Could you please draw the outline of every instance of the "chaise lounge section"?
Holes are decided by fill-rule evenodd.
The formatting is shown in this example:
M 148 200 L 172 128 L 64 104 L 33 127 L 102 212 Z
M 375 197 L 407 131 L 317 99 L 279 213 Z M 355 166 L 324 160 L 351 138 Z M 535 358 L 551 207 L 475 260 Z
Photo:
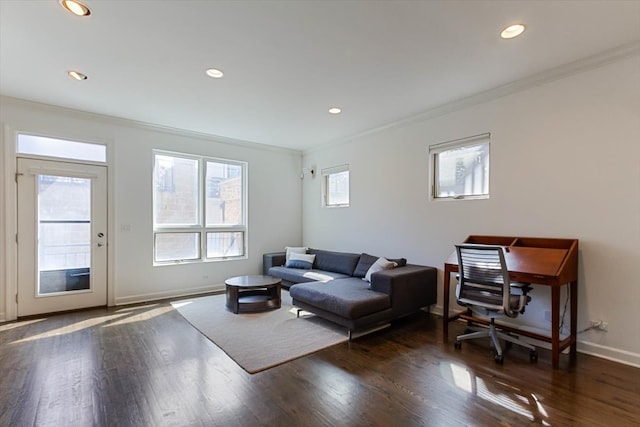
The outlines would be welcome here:
M 307 263 L 287 260 L 286 252 L 267 253 L 263 255 L 263 273 L 280 278 L 284 287 L 288 288 L 294 305 L 347 328 L 350 339 L 353 332 L 371 329 L 412 313 L 436 303 L 436 269 L 432 267 L 408 264 L 405 259 L 390 259 L 370 255 L 329 251 L 315 249 L 297 248 L 304 250 L 304 254 L 294 258 L 303 257 Z

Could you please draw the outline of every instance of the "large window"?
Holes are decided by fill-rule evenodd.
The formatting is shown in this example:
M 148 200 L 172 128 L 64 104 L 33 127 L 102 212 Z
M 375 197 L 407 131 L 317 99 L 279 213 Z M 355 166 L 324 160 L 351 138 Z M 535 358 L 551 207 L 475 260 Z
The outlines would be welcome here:
M 246 256 L 247 229 L 246 224 L 246 163 L 240 162 L 156 151 L 154 155 L 154 262 L 159 264 L 192 261 L 241 258 Z
M 443 143 L 430 146 L 429 150 L 432 161 L 432 198 L 437 199 L 448 199 L 489 198 L 489 162 L 490 134 L 484 134 L 468 138 Z
M 323 206 L 328 207 L 349 207 L 349 170 L 348 165 L 339 166 L 325 169 L 322 170 L 323 186 Z

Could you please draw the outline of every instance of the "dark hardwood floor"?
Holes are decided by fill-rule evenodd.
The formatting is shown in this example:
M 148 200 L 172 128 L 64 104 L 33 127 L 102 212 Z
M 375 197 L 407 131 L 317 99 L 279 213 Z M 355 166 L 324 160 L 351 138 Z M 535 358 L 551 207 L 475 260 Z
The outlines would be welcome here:
M 541 349 L 538 363 L 530 364 L 528 351 L 515 346 L 506 353 L 504 365 L 495 365 L 488 342 L 465 342 L 461 350 L 455 350 L 452 341 L 443 344 L 440 317 L 422 313 L 394 323 L 393 327 L 250 376 L 184 320 L 167 302 L 154 304 L 76 312 L 0 325 L 0 426 L 248 426 L 259 425 L 298 426 L 533 426 L 640 426 L 640 369 L 578 353 L 577 367 L 567 368 L 567 356 L 562 356 L 560 370 L 551 370 L 549 352 Z M 451 324 L 451 336 L 462 331 L 465 325 Z

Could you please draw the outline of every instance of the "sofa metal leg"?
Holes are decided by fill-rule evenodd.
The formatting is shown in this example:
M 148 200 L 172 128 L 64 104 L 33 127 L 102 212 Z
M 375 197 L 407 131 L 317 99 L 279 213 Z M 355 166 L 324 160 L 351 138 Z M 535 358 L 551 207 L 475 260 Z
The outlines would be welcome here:
M 348 333 L 348 340 L 351 341 L 352 337 L 352 332 L 349 328 Z
M 300 316 L 300 311 L 301 313 L 302 309 L 298 308 L 296 312 L 296 317 L 299 318 Z

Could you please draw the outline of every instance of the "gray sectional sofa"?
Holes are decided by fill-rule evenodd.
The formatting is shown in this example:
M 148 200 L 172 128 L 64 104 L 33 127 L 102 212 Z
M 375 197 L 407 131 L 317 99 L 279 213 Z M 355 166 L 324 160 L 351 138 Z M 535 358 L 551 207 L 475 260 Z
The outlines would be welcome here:
M 298 307 L 346 327 L 351 338 L 352 332 L 370 329 L 415 312 L 422 308 L 436 303 L 436 294 L 437 273 L 435 268 L 431 267 L 407 264 L 405 259 L 388 259 L 396 267 L 371 273 L 368 281 L 363 280 L 371 267 L 380 257 L 370 255 L 310 249 L 306 253 L 314 256 L 311 268 L 292 268 L 286 266 L 286 252 L 267 253 L 263 255 L 263 274 L 281 278 L 283 287 L 288 288 L 294 305 Z

